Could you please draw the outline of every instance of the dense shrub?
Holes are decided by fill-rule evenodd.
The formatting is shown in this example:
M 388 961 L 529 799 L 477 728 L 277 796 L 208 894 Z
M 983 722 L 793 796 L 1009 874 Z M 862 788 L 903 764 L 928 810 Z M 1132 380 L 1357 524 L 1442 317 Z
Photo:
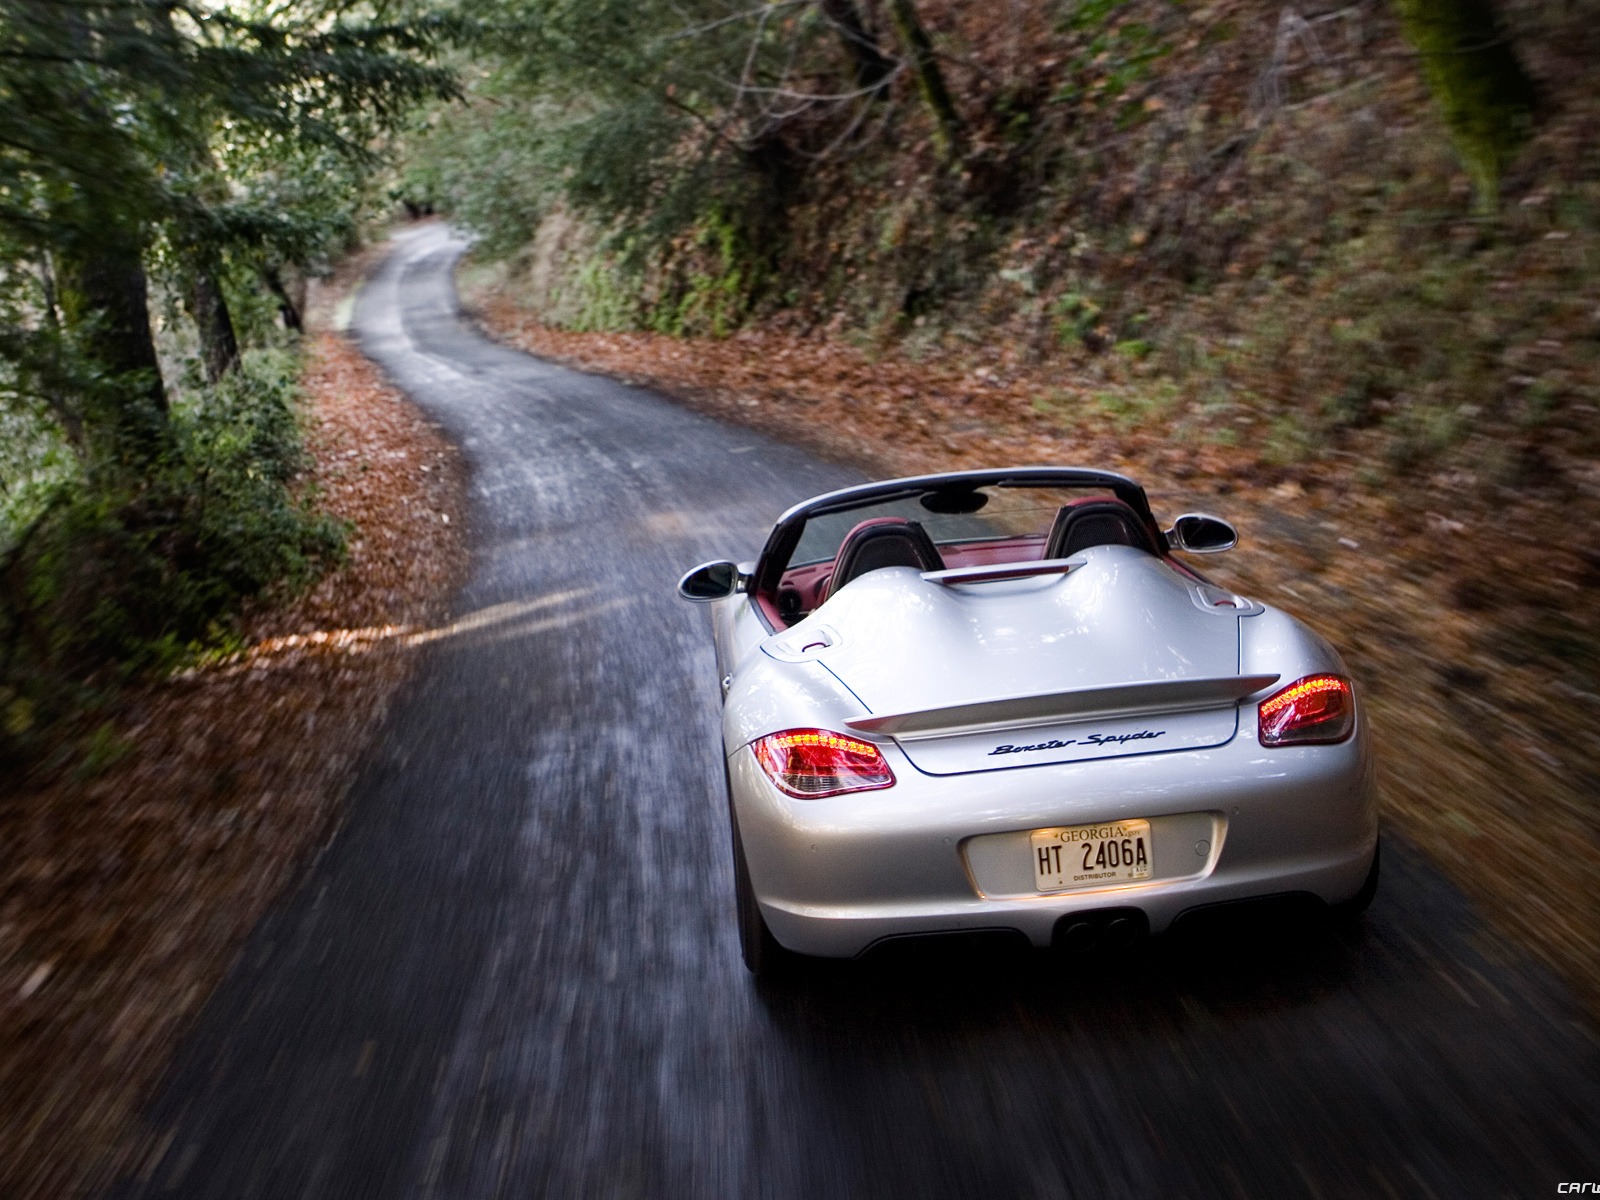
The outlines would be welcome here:
M 112 468 L 60 478 L 38 517 L 13 540 L 0 569 L 0 755 L 14 758 L 34 735 L 92 701 L 94 691 L 136 672 L 170 669 L 206 649 L 226 644 L 243 603 L 266 594 L 296 590 L 343 554 L 343 529 L 316 510 L 296 479 L 306 463 L 293 384 L 294 357 L 284 352 L 255 352 L 247 356 L 243 368 L 213 388 L 194 390 L 172 410 L 172 446 L 154 470 L 135 475 Z

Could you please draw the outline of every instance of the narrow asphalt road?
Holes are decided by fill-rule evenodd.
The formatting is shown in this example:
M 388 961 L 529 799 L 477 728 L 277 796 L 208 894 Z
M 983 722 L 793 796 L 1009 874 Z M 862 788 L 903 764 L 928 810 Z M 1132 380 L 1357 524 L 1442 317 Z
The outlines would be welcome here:
M 1457 892 L 1404 846 L 1390 846 L 1383 892 L 1360 931 L 1236 926 L 1120 959 L 1061 964 L 950 952 L 831 967 L 790 989 L 756 988 L 738 963 L 711 653 L 705 616 L 672 596 L 680 571 L 711 556 L 750 556 L 782 507 L 855 477 L 794 450 L 691 414 L 646 391 L 556 368 L 486 341 L 458 319 L 450 272 L 463 246 L 434 225 L 407 232 L 360 298 L 354 326 L 366 351 L 467 449 L 473 472 L 475 561 L 451 635 L 434 641 L 357 782 L 346 825 L 300 888 L 261 926 L 184 1046 L 148 1118 L 163 1155 L 115 1191 L 119 1197 L 267 1198 L 716 1197 L 1547 1197 L 1565 1180 L 1600 1180 L 1600 1048 L 1554 982 L 1488 933 Z

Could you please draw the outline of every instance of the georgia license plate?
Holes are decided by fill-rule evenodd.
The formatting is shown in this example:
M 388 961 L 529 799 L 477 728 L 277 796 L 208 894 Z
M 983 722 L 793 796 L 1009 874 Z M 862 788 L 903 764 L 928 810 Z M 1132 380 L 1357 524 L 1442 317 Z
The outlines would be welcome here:
M 1040 892 L 1057 891 L 1091 884 L 1140 880 L 1150 877 L 1153 852 L 1149 821 L 1144 820 L 1125 820 L 1095 825 L 1039 829 L 1029 833 L 1036 888 Z

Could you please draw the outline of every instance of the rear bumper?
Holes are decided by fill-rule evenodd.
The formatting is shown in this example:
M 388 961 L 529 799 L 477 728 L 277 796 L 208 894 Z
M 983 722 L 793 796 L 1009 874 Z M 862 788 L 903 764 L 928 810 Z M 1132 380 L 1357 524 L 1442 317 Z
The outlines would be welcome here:
M 1245 737 L 1214 749 L 942 777 L 922 775 L 892 746 L 884 747 L 898 781 L 891 789 L 815 800 L 793 800 L 770 786 L 747 747 L 729 757 L 733 799 L 757 901 L 776 939 L 791 950 L 824 957 L 853 957 L 884 938 L 927 933 L 1017 929 L 1038 947 L 1050 944 L 1057 922 L 1068 914 L 1111 908 L 1137 908 L 1157 933 L 1193 907 L 1299 891 L 1333 904 L 1355 896 L 1367 876 L 1378 835 L 1371 753 L 1364 728 L 1343 745 L 1267 750 Z M 1031 829 L 1137 818 L 1150 820 L 1156 847 L 1155 878 L 1043 895 L 1032 892 L 1026 833 Z

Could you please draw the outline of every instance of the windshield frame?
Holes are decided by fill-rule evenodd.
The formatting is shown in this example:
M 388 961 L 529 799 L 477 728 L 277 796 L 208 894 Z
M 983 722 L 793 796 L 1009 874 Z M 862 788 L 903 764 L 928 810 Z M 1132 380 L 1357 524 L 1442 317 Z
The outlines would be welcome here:
M 750 587 L 755 606 L 770 627 L 775 621 L 778 587 L 803 534 L 807 521 L 813 517 L 869 507 L 902 498 L 908 499 L 955 486 L 968 488 L 991 487 L 1090 489 L 1106 490 L 1130 507 L 1145 522 L 1164 554 L 1170 547 L 1152 515 L 1144 488 L 1119 473 L 1089 468 L 1036 466 L 1005 469 L 987 469 L 924 475 L 870 483 L 826 493 L 793 506 L 779 517 L 761 551 Z

